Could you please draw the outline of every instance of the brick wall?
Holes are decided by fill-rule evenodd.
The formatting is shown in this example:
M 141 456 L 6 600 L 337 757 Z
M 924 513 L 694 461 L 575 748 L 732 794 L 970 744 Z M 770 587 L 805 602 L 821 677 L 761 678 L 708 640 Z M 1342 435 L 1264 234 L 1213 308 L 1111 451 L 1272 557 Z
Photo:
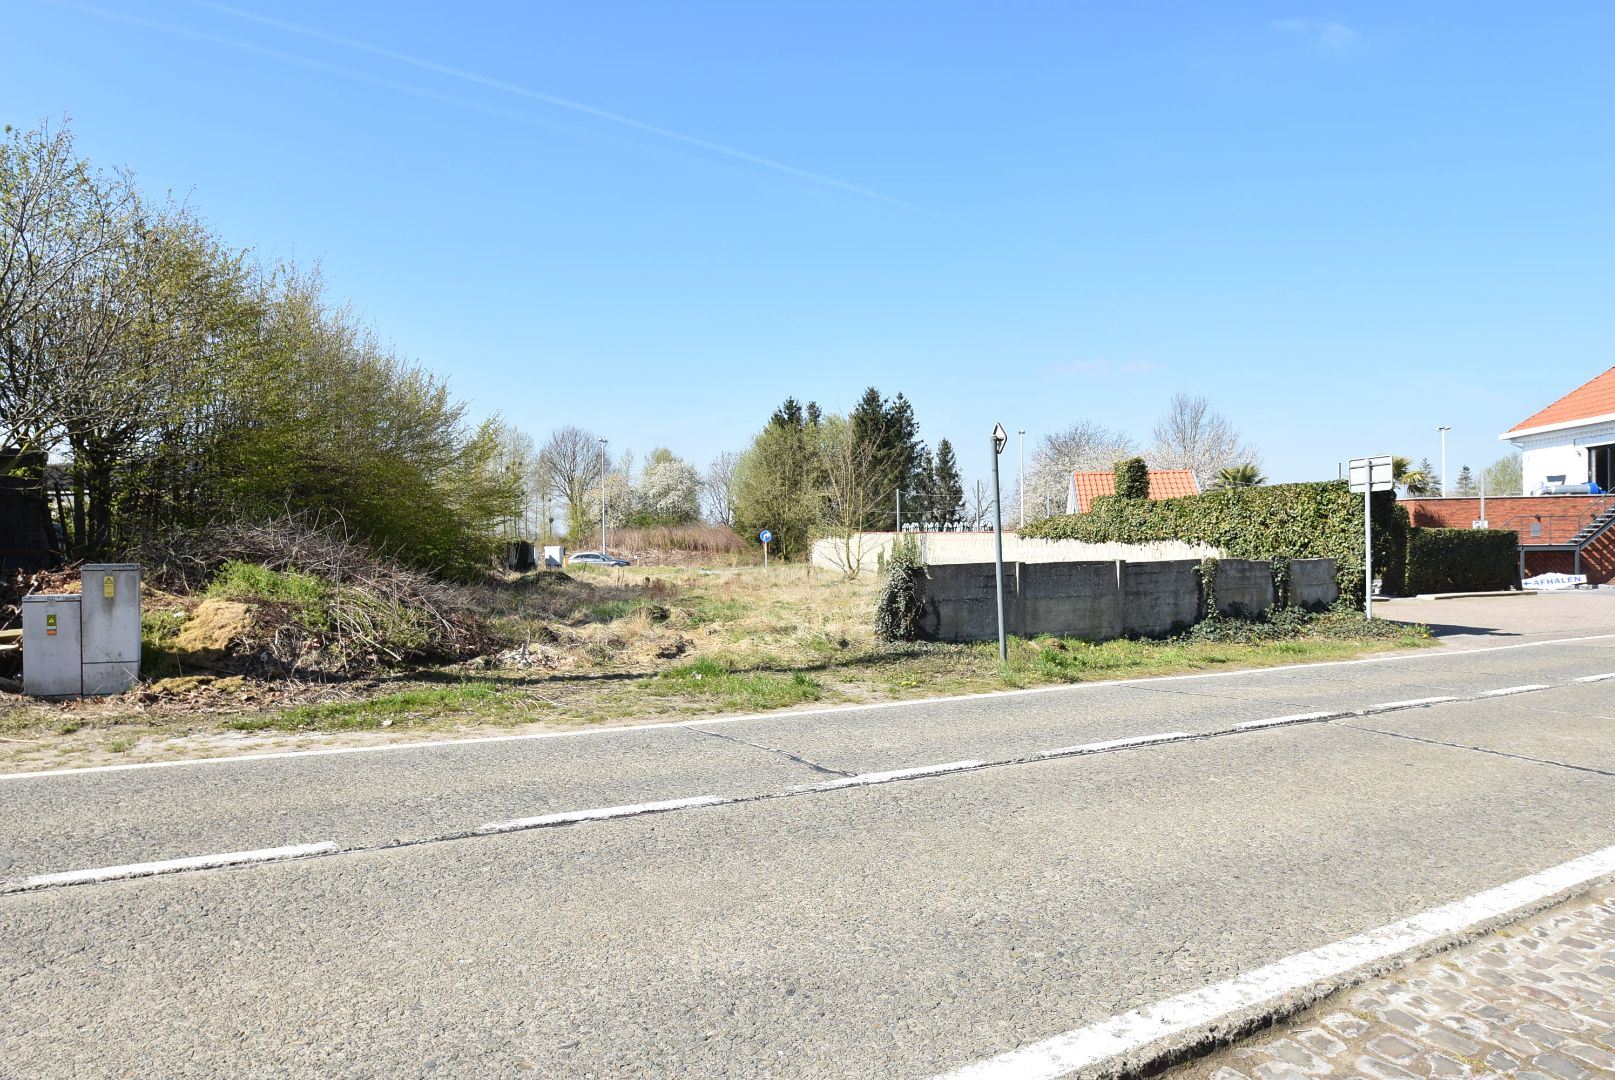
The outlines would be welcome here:
M 1570 552 L 1530 552 L 1532 544 L 1567 544 L 1593 516 L 1612 505 L 1610 496 L 1538 496 L 1534 497 L 1490 497 L 1485 501 L 1489 527 L 1515 530 L 1526 549 L 1526 577 L 1549 572 L 1574 573 L 1574 554 Z M 1475 498 L 1403 499 L 1414 527 L 1469 528 L 1479 517 L 1479 500 Z M 1615 580 L 1615 529 L 1609 530 L 1583 550 L 1581 570 L 1592 583 L 1608 584 Z M 1539 536 L 1530 534 L 1533 522 L 1541 525 Z

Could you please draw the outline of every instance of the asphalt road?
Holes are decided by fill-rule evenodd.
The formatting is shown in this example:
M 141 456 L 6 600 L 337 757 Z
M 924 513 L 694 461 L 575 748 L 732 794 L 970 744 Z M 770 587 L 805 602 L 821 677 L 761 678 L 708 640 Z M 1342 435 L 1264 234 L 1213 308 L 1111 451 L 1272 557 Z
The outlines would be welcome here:
M 546 738 L 0 780 L 0 816 L 6 823 L 0 894 L 0 1076 L 929 1076 L 1353 934 L 1615 843 L 1615 682 L 1576 682 L 1615 671 L 1615 636 L 1598 639 L 809 714 Z M 317 841 L 342 850 L 320 858 L 22 891 L 34 875 Z M 474 830 L 507 819 L 704 796 L 733 802 L 486 836 Z M 1189 738 L 1039 760 L 1040 751 L 1172 733 Z M 965 761 L 956 771 L 868 785 L 845 778 Z M 1319 711 L 1333 718 L 1243 731 L 1235 725 Z

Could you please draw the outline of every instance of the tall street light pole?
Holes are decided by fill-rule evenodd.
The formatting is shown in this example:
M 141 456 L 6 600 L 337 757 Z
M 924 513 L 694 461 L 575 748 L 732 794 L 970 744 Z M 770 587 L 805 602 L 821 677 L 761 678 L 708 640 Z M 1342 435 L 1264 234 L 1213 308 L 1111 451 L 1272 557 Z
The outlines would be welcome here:
M 1444 498 L 1449 492 L 1447 458 L 1447 433 L 1451 427 L 1447 425 L 1437 427 L 1441 438 L 1441 473 L 1440 480 L 1441 494 Z
M 1007 663 L 1007 643 L 1005 619 L 1003 557 L 1002 537 L 1003 531 L 998 459 L 1007 443 L 1007 435 L 1000 424 L 995 424 L 992 437 L 993 486 L 997 619 L 998 640 L 1001 663 Z
M 1025 501 L 1024 438 L 1026 432 L 1019 429 L 1019 478 L 1018 482 L 1019 492 L 1019 527 L 1023 530 L 1026 522 Z
M 602 473 L 600 483 L 600 550 L 602 555 L 607 555 L 606 508 L 606 485 L 609 466 L 609 458 L 607 448 L 608 440 L 603 437 L 599 437 L 599 444 L 602 457 Z

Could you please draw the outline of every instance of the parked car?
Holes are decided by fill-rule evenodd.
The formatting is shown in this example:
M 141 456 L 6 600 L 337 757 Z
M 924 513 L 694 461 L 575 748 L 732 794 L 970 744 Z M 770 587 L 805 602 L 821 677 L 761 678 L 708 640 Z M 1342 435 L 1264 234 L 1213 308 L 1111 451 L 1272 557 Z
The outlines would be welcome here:
M 619 567 L 625 567 L 631 565 L 630 561 L 604 553 L 596 552 L 579 552 L 568 557 L 567 561 L 568 565 L 577 564 Z

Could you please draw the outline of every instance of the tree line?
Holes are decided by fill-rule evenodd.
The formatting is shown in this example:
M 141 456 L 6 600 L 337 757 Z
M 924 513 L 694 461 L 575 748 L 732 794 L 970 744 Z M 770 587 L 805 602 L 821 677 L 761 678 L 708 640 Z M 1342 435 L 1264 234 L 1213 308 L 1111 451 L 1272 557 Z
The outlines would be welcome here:
M 184 528 L 299 511 L 342 521 L 351 533 L 378 548 L 440 572 L 467 575 L 488 564 L 501 524 L 521 512 L 522 484 L 506 463 L 507 429 L 496 419 L 474 424 L 441 380 L 404 358 L 325 296 L 319 274 L 288 265 L 269 266 L 221 241 L 188 207 L 143 193 L 128 173 L 98 170 L 78 154 L 67 126 L 0 131 L 0 459 L 0 468 L 45 483 L 39 464 L 47 455 L 63 460 L 65 493 L 57 499 L 70 555 L 110 556 Z

